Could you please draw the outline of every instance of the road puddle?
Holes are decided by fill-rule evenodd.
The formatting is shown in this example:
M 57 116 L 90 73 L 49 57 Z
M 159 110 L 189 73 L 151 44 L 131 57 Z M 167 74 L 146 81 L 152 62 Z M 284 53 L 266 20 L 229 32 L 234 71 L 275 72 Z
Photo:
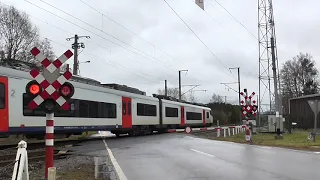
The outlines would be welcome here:
M 113 166 L 109 158 L 110 157 L 103 156 L 101 157 L 94 157 L 95 171 L 95 179 L 105 179 L 109 180 L 116 179 L 114 171 Z

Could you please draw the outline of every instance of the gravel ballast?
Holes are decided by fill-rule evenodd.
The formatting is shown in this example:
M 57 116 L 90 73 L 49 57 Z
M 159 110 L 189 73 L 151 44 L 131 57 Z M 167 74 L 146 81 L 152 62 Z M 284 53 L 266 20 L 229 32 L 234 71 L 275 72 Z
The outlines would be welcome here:
M 96 180 L 98 179 L 117 180 L 119 179 L 110 160 L 109 156 L 94 157 L 92 156 L 77 156 L 73 155 L 63 159 L 55 160 L 54 165 L 57 171 L 57 180 Z M 40 180 L 44 179 L 44 161 L 35 162 L 29 163 L 29 180 Z M 13 164 L 5 168 L 0 168 L 0 180 L 11 180 L 12 173 L 13 169 Z

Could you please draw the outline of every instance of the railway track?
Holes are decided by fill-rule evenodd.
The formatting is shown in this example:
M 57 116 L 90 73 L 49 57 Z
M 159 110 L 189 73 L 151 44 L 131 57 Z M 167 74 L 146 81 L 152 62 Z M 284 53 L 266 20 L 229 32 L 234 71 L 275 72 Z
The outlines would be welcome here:
M 43 161 L 45 160 L 46 155 L 44 150 L 41 151 L 29 152 L 28 153 L 28 162 Z M 12 154 L 14 153 L 0 156 L 0 168 L 14 163 L 16 158 L 16 154 Z M 60 151 L 58 150 L 54 150 L 54 159 L 58 159 L 65 158 L 69 155 L 71 154 L 69 153 L 60 153 Z
M 58 140 L 54 142 L 54 145 L 57 146 L 61 146 L 72 145 L 76 146 L 79 142 L 80 143 L 88 141 L 99 140 L 95 138 L 83 138 L 85 139 L 81 139 L 63 140 Z M 37 142 L 32 142 L 27 144 L 27 150 L 32 150 L 36 149 L 45 148 L 45 141 L 41 141 Z M 12 148 L 16 148 L 18 143 L 13 143 L 15 144 L 10 144 L 0 145 L 0 150 L 4 150 Z

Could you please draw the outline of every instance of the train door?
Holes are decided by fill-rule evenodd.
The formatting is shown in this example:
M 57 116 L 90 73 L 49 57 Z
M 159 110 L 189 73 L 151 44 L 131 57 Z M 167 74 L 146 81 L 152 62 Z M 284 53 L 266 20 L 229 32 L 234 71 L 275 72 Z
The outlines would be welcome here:
M 185 117 L 184 108 L 185 107 L 181 106 L 181 125 L 184 126 L 185 124 Z
M 8 79 L 9 78 L 0 76 L 0 132 L 7 132 L 9 127 L 9 113 L 8 108 L 9 110 L 8 104 L 9 106 L 8 99 Z
M 206 112 L 207 111 L 203 110 L 203 124 L 206 124 Z
M 122 127 L 125 128 L 132 128 L 132 103 L 131 98 L 126 97 L 122 97 Z

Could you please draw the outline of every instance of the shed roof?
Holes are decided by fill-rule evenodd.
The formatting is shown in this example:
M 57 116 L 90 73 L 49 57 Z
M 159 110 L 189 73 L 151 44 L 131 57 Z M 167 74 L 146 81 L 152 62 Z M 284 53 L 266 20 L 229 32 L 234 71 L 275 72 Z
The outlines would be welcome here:
M 288 99 L 291 101 L 292 100 L 302 99 L 316 97 L 320 96 L 320 94 L 310 94 L 312 95 L 307 95 L 293 98 Z

